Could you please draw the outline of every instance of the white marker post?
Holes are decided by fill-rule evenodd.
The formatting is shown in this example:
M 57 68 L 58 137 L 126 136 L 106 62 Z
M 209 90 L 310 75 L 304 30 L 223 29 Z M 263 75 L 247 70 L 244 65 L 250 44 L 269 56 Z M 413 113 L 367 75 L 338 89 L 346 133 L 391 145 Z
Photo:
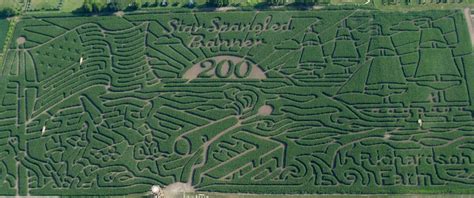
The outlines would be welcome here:
M 42 136 L 45 132 L 46 128 L 46 126 L 43 126 L 42 129 Z
M 82 65 L 83 61 L 83 57 L 81 57 L 80 60 L 80 65 Z
M 421 128 L 422 125 L 423 124 L 421 119 L 418 119 L 418 123 Z

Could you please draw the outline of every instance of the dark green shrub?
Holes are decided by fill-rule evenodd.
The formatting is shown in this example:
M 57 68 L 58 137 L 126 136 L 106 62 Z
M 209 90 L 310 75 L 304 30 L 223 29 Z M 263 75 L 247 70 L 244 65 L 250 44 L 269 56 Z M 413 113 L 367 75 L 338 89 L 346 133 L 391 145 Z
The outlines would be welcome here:
M 318 3 L 318 1 L 316 0 L 297 0 L 294 2 L 298 5 L 311 6 L 312 6 Z
M 8 8 L 4 8 L 0 10 L 0 18 L 7 17 L 9 17 L 14 16 L 18 14 L 18 11 L 14 9 L 7 7 Z
M 209 0 L 209 4 L 212 6 L 219 7 L 224 7 L 229 5 L 229 0 Z
M 267 2 L 269 5 L 276 6 L 284 5 L 286 4 L 286 0 L 267 0 Z
M 107 8 L 107 4 L 103 1 L 99 0 L 84 0 L 84 3 L 82 7 L 82 11 L 85 12 L 89 13 L 92 12 L 100 12 L 106 9 Z

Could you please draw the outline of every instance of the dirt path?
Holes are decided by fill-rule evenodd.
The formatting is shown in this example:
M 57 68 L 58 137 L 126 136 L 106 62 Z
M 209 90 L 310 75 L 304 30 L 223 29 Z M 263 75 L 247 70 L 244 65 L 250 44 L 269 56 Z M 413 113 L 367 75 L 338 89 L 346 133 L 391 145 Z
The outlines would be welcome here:
M 173 183 L 167 186 L 163 189 L 165 197 L 178 198 L 184 197 L 185 193 L 184 195 L 183 193 L 195 192 L 194 188 L 190 185 L 185 183 L 176 182 L 178 183 Z
M 464 11 L 464 15 L 468 25 L 468 29 L 470 34 L 471 44 L 472 45 L 474 46 L 474 32 L 472 20 L 471 16 L 471 12 L 470 8 L 465 8 Z

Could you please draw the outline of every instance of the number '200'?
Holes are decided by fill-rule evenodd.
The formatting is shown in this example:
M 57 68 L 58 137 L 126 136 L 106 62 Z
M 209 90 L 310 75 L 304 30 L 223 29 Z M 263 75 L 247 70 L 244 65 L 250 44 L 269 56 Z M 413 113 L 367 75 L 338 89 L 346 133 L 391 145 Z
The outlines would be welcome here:
M 222 78 L 228 78 L 232 76 L 233 73 L 235 77 L 240 78 L 244 78 L 248 77 L 251 73 L 253 65 L 251 62 L 247 61 L 244 60 L 237 63 L 233 63 L 235 62 L 231 60 L 222 60 L 218 62 L 212 59 L 208 59 L 210 60 L 203 61 L 200 65 L 204 70 L 203 71 L 199 73 L 198 77 L 206 78 L 210 78 L 215 74 L 217 77 Z

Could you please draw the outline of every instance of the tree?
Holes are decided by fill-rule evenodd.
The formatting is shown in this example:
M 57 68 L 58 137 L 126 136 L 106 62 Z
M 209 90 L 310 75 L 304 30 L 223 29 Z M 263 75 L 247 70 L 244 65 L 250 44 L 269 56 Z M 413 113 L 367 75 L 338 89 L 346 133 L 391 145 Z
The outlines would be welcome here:
M 144 5 L 141 0 L 111 0 L 109 4 L 108 3 L 108 8 L 110 11 L 114 11 L 129 10 L 127 9 L 133 10 L 140 9 L 142 6 L 147 7 L 151 6 L 152 5 L 148 2 L 147 1 Z
M 267 0 L 267 2 L 269 5 L 276 6 L 284 5 L 286 4 L 286 0 Z
M 193 7 L 195 2 L 193 1 L 195 0 L 189 0 L 188 5 L 189 7 Z
M 83 12 L 89 12 L 87 13 L 94 12 L 100 12 L 104 10 L 104 9 L 108 7 L 108 5 L 105 0 L 84 0 L 84 2 L 82 8 Z
M 137 6 L 137 8 L 141 8 L 143 4 L 142 1 L 143 0 L 135 0 L 135 2 L 134 2 Z
M 213 5 L 211 6 L 220 7 L 224 7 L 229 5 L 229 0 L 209 0 L 209 4 Z
M 107 6 L 107 10 L 114 12 L 115 11 L 119 11 L 120 10 L 116 3 L 111 2 L 111 4 L 110 2 Z
M 17 15 L 18 13 L 15 9 L 8 7 L 5 8 L 1 10 L 0 11 L 0 17 L 9 17 Z
M 96 12 L 100 12 L 104 10 L 107 6 L 107 5 L 104 1 L 98 0 L 94 0 L 92 6 L 93 4 L 93 11 Z
M 131 3 L 129 5 L 128 9 L 135 10 L 140 9 L 142 6 L 142 4 L 141 0 L 136 0 Z
M 312 6 L 316 4 L 317 2 L 317 0 L 296 0 L 295 2 L 298 4 L 308 6 Z
M 84 12 L 92 12 L 92 6 L 93 8 L 92 4 L 92 0 L 84 0 L 84 4 L 83 4 L 82 8 Z

